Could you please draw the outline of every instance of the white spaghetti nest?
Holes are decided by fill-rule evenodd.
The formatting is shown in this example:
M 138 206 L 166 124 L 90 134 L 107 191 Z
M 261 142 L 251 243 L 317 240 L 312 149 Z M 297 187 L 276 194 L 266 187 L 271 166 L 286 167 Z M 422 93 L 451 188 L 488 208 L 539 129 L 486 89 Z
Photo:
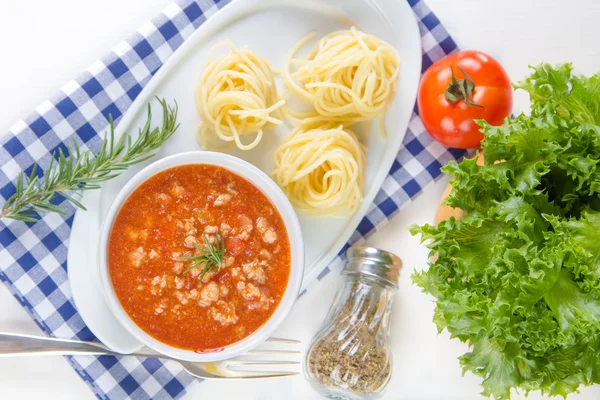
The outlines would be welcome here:
M 346 216 L 356 211 L 362 200 L 362 190 L 364 181 L 365 153 L 355 134 L 339 125 L 327 124 L 312 124 L 312 126 L 303 125 L 295 129 L 282 145 L 276 151 L 274 157 L 275 165 L 272 175 L 274 179 L 283 190 L 293 205 L 306 214 L 318 216 Z
M 313 32 L 298 42 L 291 51 L 288 57 L 288 61 L 283 73 L 288 90 L 295 94 L 314 107 L 315 111 L 302 113 L 289 110 L 291 117 L 301 121 L 333 121 L 347 125 L 382 117 L 394 98 L 400 69 L 400 60 L 398 52 L 389 44 L 374 36 L 366 34 L 353 27 L 348 30 L 343 30 L 331 33 L 321 38 L 306 58 L 299 59 L 295 57 L 299 50 L 315 37 Z
M 230 52 L 212 61 L 208 62 L 202 74 L 196 90 L 196 106 L 202 122 L 198 128 L 197 135 L 198 140 L 203 147 L 209 149 L 224 149 L 211 145 L 215 136 L 219 139 L 243 150 L 250 150 L 259 143 L 263 135 L 263 130 L 270 124 L 280 125 L 282 119 L 272 116 L 286 101 L 278 99 L 272 70 L 266 60 L 247 49 L 239 49 L 228 40 L 214 46 L 209 55 L 209 60 L 216 49 L 226 46 L 231 48 Z M 242 142 L 241 137 L 255 135 L 249 143 Z

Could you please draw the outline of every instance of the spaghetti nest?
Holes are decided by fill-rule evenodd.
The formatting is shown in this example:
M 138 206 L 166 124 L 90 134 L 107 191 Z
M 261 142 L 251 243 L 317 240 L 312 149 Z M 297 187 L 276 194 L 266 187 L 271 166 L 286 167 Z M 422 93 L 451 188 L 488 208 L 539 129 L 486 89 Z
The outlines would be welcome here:
M 202 122 L 198 129 L 198 140 L 204 148 L 215 148 L 211 143 L 214 136 L 243 150 L 253 149 L 260 141 L 263 135 L 263 129 L 269 124 L 280 124 L 282 120 L 271 115 L 286 102 L 278 99 L 272 70 L 266 60 L 246 49 L 239 49 L 228 40 L 214 46 L 209 55 L 209 60 L 216 49 L 226 46 L 231 48 L 230 52 L 208 63 L 203 72 L 196 91 L 196 106 Z M 241 137 L 249 135 L 255 135 L 249 143 L 242 142 Z
M 274 157 L 275 165 L 272 175 L 274 179 L 283 190 L 293 205 L 298 209 L 309 215 L 322 216 L 347 216 L 357 209 L 362 199 L 363 178 L 365 163 L 365 153 L 355 134 L 339 125 L 328 124 L 322 125 L 312 124 L 312 126 L 303 125 L 295 129 L 282 145 L 276 151 Z
M 318 121 L 335 121 L 347 125 L 362 121 L 367 121 L 383 115 L 394 98 L 400 69 L 400 60 L 398 52 L 389 44 L 371 35 L 366 34 L 353 28 L 324 35 L 304 60 L 294 58 L 300 49 L 314 37 L 314 32 L 300 40 L 290 52 L 286 68 L 283 73 L 288 89 L 313 106 L 316 112 L 302 113 L 290 111 L 291 116 L 299 120 Z

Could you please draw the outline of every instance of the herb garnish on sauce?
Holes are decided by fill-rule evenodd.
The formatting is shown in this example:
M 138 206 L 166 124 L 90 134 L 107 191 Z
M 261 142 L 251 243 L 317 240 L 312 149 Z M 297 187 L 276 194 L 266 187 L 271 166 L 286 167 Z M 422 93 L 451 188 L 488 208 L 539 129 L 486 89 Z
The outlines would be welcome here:
M 186 274 L 198 267 L 202 266 L 202 273 L 199 279 L 201 281 L 207 273 L 212 272 L 216 267 L 219 272 L 225 256 L 225 248 L 224 239 L 220 231 L 215 232 L 215 240 L 213 244 L 210 243 L 206 234 L 203 233 L 204 247 L 196 247 L 197 254 L 193 256 L 178 258 L 182 261 L 191 261 L 189 268 L 182 272 L 182 274 Z

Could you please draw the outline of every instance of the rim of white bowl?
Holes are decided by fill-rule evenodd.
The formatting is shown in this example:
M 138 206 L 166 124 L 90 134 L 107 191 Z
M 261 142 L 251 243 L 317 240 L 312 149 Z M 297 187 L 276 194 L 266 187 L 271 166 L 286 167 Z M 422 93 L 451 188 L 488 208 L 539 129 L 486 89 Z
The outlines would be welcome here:
M 293 207 L 281 189 L 261 170 L 249 163 L 231 155 L 207 151 L 193 151 L 172 155 L 158 160 L 141 170 L 121 189 L 110 207 L 101 229 L 99 252 L 98 257 L 102 290 L 109 307 L 119 322 L 134 336 L 146 346 L 158 352 L 179 360 L 202 362 L 219 361 L 243 354 L 263 343 L 283 321 L 291 310 L 300 292 L 304 269 L 304 244 L 299 222 Z M 282 218 L 289 238 L 291 257 L 290 274 L 285 292 L 275 311 L 263 326 L 242 340 L 223 348 L 204 353 L 199 353 L 170 346 L 155 339 L 139 327 L 124 310 L 114 291 L 108 268 L 107 255 L 108 240 L 114 220 L 125 201 L 135 189 L 149 178 L 163 171 L 174 167 L 189 164 L 205 164 L 221 166 L 246 179 L 262 191 L 275 206 Z

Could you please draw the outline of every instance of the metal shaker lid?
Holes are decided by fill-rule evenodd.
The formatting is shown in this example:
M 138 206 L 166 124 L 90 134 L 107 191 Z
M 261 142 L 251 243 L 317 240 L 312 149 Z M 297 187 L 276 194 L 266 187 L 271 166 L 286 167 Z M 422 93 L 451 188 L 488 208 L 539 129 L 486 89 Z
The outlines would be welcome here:
M 381 278 L 393 285 L 397 288 L 401 267 L 402 269 L 402 260 L 397 256 L 391 253 L 373 247 L 359 246 L 354 246 L 349 248 L 346 254 L 348 259 L 344 272 L 349 273 L 358 273 L 370 276 Z

